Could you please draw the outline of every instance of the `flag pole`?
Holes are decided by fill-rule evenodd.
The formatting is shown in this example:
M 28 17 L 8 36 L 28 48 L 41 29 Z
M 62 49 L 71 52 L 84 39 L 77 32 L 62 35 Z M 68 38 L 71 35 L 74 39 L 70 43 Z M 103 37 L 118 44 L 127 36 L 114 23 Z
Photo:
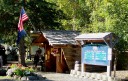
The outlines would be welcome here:
M 25 12 L 24 8 L 22 7 L 21 12 L 20 10 L 20 15 L 18 25 L 18 33 L 19 37 L 18 41 L 19 45 L 18 44 L 19 48 L 19 63 L 23 65 L 24 66 L 26 66 L 25 59 L 26 53 L 25 48 L 26 50 L 25 45 L 24 37 L 26 34 L 26 32 L 23 27 L 23 22 L 27 20 L 28 18 L 28 17 Z M 23 7 L 24 5 L 25 4 L 24 0 L 23 0 Z

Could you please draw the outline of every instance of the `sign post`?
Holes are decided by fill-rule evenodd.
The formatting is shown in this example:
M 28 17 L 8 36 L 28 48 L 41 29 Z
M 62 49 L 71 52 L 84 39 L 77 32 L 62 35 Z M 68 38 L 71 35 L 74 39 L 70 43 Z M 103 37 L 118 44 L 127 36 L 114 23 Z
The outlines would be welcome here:
M 84 64 L 85 63 L 81 63 L 81 70 L 82 74 L 85 70 L 84 67 L 85 69 Z
M 112 48 L 109 47 L 108 52 L 108 59 L 110 62 L 109 66 L 108 64 L 107 67 L 107 76 L 111 76 L 111 66 L 112 54 Z

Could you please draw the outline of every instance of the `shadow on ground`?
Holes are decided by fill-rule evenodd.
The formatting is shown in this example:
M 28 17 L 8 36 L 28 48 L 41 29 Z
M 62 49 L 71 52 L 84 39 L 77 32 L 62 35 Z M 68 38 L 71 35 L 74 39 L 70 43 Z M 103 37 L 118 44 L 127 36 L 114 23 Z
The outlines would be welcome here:
M 5 79 L 1 79 L 0 81 L 23 81 L 21 80 L 17 80 Z M 52 81 L 54 80 L 49 80 L 46 79 L 42 80 L 27 80 L 30 81 Z
M 128 81 L 128 79 L 123 79 L 120 81 Z

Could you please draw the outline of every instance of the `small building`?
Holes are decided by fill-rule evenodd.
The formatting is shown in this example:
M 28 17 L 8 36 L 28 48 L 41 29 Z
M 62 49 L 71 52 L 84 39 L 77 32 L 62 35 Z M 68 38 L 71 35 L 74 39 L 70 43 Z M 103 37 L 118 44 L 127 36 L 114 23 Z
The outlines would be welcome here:
M 77 36 L 81 33 L 77 31 L 73 31 L 59 30 L 51 30 L 49 31 L 34 32 L 31 34 L 32 42 L 32 46 L 39 46 L 39 47 L 44 49 L 45 62 L 44 67 L 45 65 L 45 71 L 52 71 L 56 72 L 61 73 L 67 72 L 74 68 L 75 61 L 80 61 L 81 57 L 81 47 L 76 43 L 75 38 Z

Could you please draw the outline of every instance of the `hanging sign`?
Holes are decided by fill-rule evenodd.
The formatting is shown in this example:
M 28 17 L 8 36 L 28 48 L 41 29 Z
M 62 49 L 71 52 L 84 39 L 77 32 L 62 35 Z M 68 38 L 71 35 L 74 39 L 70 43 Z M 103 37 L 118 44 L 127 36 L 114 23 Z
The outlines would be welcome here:
M 58 52 L 58 48 L 52 48 L 51 50 L 51 54 L 55 55 L 53 56 L 58 56 L 59 55 Z

